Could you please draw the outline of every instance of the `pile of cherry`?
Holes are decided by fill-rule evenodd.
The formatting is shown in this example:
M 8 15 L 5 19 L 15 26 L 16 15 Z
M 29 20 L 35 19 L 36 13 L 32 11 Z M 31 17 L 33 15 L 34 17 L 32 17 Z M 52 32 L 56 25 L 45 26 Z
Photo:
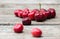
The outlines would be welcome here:
M 31 24 L 31 20 L 36 20 L 34 21 L 41 22 L 47 20 L 45 19 L 55 18 L 56 14 L 55 9 L 51 8 L 47 9 L 49 10 L 43 9 L 39 9 L 41 10 L 36 9 L 30 10 L 27 8 L 23 10 L 21 10 L 19 9 L 14 11 L 15 16 L 18 17 L 23 18 L 22 23 L 22 24 L 26 25 L 30 25 Z
M 47 20 L 45 19 L 55 18 L 56 14 L 55 9 L 51 8 L 50 8 L 46 10 L 47 9 L 43 9 L 37 10 L 39 9 L 33 9 L 32 11 L 26 8 L 27 9 L 21 10 L 19 9 L 14 11 L 14 14 L 16 17 L 23 18 L 22 20 L 22 24 L 16 24 L 13 28 L 14 32 L 19 33 L 23 31 L 24 27 L 23 25 L 31 25 L 31 20 L 36 20 L 34 21 L 41 22 Z M 33 28 L 31 31 L 31 34 L 35 37 L 39 37 L 43 34 L 42 33 L 41 29 L 37 28 Z

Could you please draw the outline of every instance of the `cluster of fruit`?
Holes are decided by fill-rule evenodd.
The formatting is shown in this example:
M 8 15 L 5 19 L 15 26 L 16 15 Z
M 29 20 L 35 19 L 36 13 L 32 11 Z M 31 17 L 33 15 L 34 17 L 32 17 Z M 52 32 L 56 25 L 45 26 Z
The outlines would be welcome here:
M 32 11 L 27 8 L 23 10 L 21 10 L 19 9 L 14 11 L 15 16 L 18 17 L 23 18 L 22 23 L 22 24 L 26 25 L 30 25 L 31 24 L 31 20 L 36 20 L 34 21 L 41 22 L 47 20 L 45 19 L 55 18 L 56 14 L 55 9 L 51 8 L 47 9 L 49 10 L 43 9 L 39 9 L 41 10 L 35 9 L 32 10 Z
M 37 28 L 33 28 L 31 31 L 32 36 L 36 37 L 40 37 L 42 34 L 42 33 L 41 29 Z M 16 24 L 13 28 L 14 32 L 18 33 L 22 33 L 24 29 L 24 28 L 23 24 Z
M 17 24 L 13 27 L 14 31 L 14 32 L 19 33 L 23 31 L 24 27 L 23 25 L 31 25 L 31 20 L 36 20 L 34 21 L 41 22 L 47 20 L 45 19 L 55 18 L 56 14 L 55 9 L 51 8 L 47 9 L 49 10 L 43 9 L 39 9 L 41 10 L 36 9 L 32 10 L 32 11 L 26 8 L 27 9 L 22 10 L 18 9 L 17 11 L 16 9 L 14 13 L 16 17 L 18 17 L 23 18 L 22 23 L 23 24 Z M 42 35 L 42 31 L 38 28 L 34 28 L 31 30 L 31 34 L 36 37 L 40 37 Z

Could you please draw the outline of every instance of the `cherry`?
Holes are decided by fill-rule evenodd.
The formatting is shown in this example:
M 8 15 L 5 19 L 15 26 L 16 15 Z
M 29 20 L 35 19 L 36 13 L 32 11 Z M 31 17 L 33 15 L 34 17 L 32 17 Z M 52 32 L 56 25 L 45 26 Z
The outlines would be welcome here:
M 22 17 L 23 11 L 21 10 L 18 12 L 18 15 L 21 19 Z
M 24 11 L 26 13 L 30 13 L 30 10 L 27 8 L 25 8 Z
M 35 19 L 37 22 L 41 22 L 45 20 L 46 18 L 46 16 L 42 13 L 35 13 Z
M 23 24 L 16 24 L 13 28 L 14 32 L 18 33 L 22 32 L 24 27 L 23 28 Z
M 47 10 L 51 12 L 51 18 L 55 18 L 56 14 L 55 9 L 51 8 L 50 8 Z
M 33 9 L 32 12 L 37 13 L 41 12 L 37 9 Z
M 31 20 L 35 20 L 35 14 L 36 13 L 32 12 L 28 14 L 28 16 Z
M 32 36 L 36 37 L 40 37 L 42 35 L 42 31 L 38 28 L 33 28 L 31 32 L 32 34 Z
M 47 10 L 45 13 L 46 13 L 47 19 L 50 19 L 51 17 L 51 12 Z
M 22 14 L 23 19 L 24 18 L 28 17 L 28 13 L 23 12 L 25 13 Z
M 22 23 L 24 25 L 31 25 L 31 19 L 27 17 L 28 18 L 23 18 Z
M 40 12 L 46 12 L 47 10 L 42 8 L 41 7 Z
M 18 9 L 14 11 L 14 15 L 17 17 L 19 17 L 18 14 L 20 11 L 20 9 Z

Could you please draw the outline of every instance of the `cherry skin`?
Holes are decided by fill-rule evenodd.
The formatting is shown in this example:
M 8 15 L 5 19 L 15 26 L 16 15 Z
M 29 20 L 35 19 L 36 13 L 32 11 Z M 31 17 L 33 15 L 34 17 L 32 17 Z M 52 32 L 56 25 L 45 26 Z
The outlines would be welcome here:
M 41 7 L 40 12 L 46 12 L 47 10 L 42 8 Z
M 33 9 L 32 12 L 37 13 L 41 12 L 37 9 Z
M 35 19 L 38 23 L 39 22 L 45 21 L 46 18 L 45 17 L 42 13 L 35 13 Z
M 22 18 L 23 10 L 21 10 L 18 12 L 18 16 L 21 18 Z
M 37 37 L 41 37 L 42 33 L 42 31 L 38 28 L 33 28 L 31 32 L 32 34 L 32 36 Z
M 19 33 L 21 33 L 22 32 L 24 27 L 23 28 L 23 24 L 16 24 L 13 28 L 14 32 Z
M 31 19 L 27 17 L 28 18 L 23 18 L 22 23 L 24 25 L 31 25 Z
M 30 13 L 30 10 L 27 8 L 26 7 L 23 11 L 26 13 Z
M 28 16 L 31 20 L 35 20 L 35 14 L 36 13 L 32 12 L 28 14 Z
M 51 12 L 47 10 L 45 13 L 46 13 L 47 19 L 50 19 L 51 17 Z
M 24 18 L 28 17 L 28 13 L 23 12 L 25 13 L 22 14 L 23 19 Z
M 47 10 L 51 12 L 51 18 L 55 18 L 56 14 L 56 13 L 55 9 L 51 8 L 50 8 Z
M 44 15 L 42 16 L 43 20 L 46 20 L 47 18 L 47 16 L 45 12 L 40 12 L 40 14 Z
M 18 14 L 20 11 L 20 9 L 18 9 L 14 11 L 14 15 L 17 17 L 19 17 Z

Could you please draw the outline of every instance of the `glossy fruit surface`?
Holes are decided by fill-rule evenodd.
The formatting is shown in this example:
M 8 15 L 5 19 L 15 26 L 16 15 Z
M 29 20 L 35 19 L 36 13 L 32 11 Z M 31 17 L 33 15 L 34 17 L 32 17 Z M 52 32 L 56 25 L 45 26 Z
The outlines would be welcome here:
M 37 13 L 41 12 L 37 9 L 33 9 L 31 12 Z
M 22 14 L 23 19 L 24 18 L 28 17 L 28 13 L 23 12 L 25 13 Z
M 47 10 L 51 12 L 51 18 L 55 18 L 56 14 L 56 13 L 55 9 L 51 8 L 50 8 Z
M 32 36 L 36 37 L 40 37 L 42 35 L 42 31 L 38 28 L 33 28 L 31 32 L 32 34 Z
M 30 13 L 30 10 L 27 8 L 26 7 L 23 11 L 25 12 L 23 13 Z
M 43 13 L 36 13 L 35 15 L 35 19 L 38 23 L 39 22 L 45 21 L 46 18 Z
M 51 12 L 49 11 L 44 12 L 46 13 L 47 19 L 50 19 L 51 17 Z
M 28 18 L 23 18 L 22 23 L 24 25 L 31 25 L 31 19 L 27 17 Z
M 35 14 L 36 13 L 32 12 L 28 14 L 28 16 L 31 20 L 35 20 Z
M 23 10 L 19 10 L 18 15 L 21 19 L 22 18 Z
M 18 16 L 18 12 L 19 14 L 20 9 L 18 9 L 14 11 L 14 14 L 17 18 Z
M 16 24 L 13 28 L 14 32 L 18 33 L 22 32 L 24 27 L 23 28 L 23 24 Z

